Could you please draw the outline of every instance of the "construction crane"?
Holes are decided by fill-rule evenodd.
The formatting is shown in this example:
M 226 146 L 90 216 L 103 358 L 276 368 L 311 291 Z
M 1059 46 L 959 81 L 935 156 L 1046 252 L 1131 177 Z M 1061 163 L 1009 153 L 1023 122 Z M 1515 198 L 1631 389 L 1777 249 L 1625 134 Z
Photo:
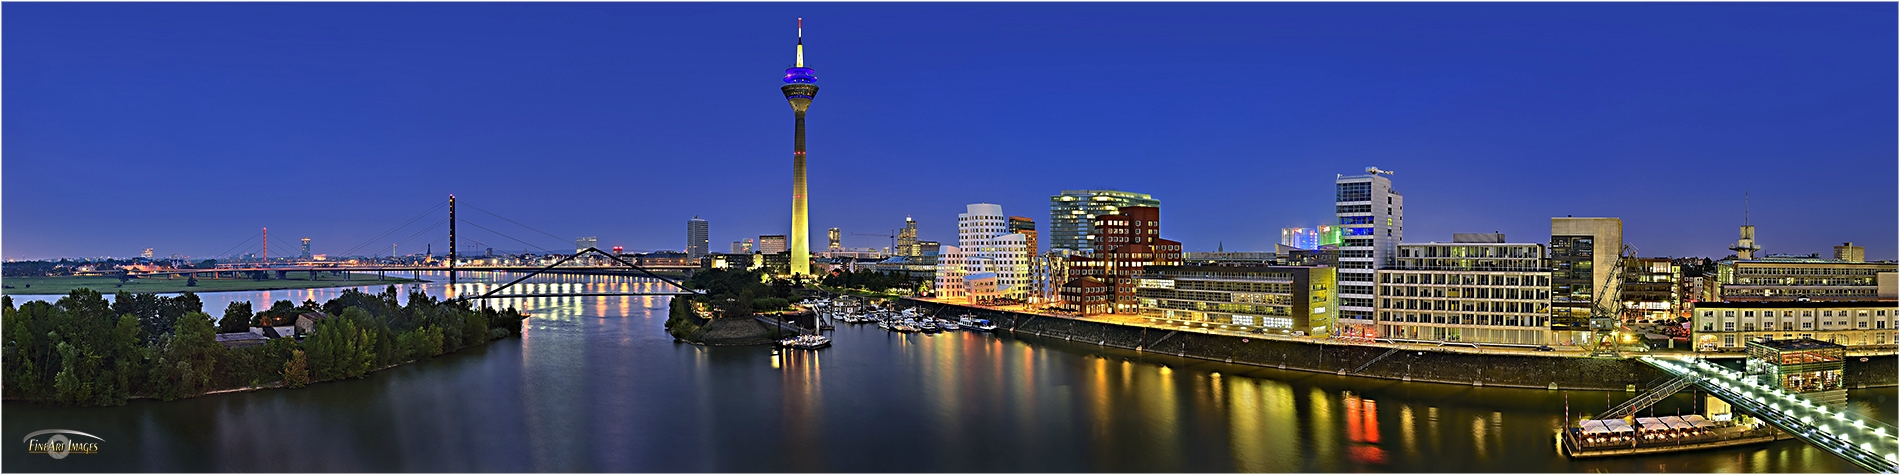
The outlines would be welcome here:
M 897 252 L 896 245 L 896 239 L 898 238 L 898 234 L 896 234 L 896 230 L 891 230 L 891 234 L 881 234 L 859 233 L 852 233 L 853 236 L 878 237 L 886 237 L 890 239 L 891 245 L 888 251 L 894 254 Z
M 1620 302 L 1610 297 L 1610 290 L 1614 287 L 1620 288 L 1626 267 L 1625 262 L 1636 257 L 1636 249 L 1632 245 L 1624 244 L 1608 274 L 1603 286 L 1597 289 L 1597 294 L 1593 299 L 1589 326 L 1593 334 L 1594 346 L 1591 356 L 1620 356 L 1616 346 L 1616 331 L 1620 326 L 1622 311 Z

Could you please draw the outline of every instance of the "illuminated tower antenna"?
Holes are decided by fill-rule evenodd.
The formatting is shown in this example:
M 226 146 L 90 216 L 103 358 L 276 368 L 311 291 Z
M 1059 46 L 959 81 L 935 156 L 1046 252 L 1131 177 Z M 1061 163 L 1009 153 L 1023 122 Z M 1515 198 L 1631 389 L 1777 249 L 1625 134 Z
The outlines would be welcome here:
M 793 191 L 792 228 L 789 241 L 790 262 L 789 271 L 792 275 L 809 275 L 810 253 L 809 248 L 805 132 L 805 114 L 818 89 L 813 70 L 803 65 L 802 18 L 798 18 L 797 56 L 795 66 L 786 70 L 781 90 L 795 112 L 794 154 L 793 161 L 794 176 Z

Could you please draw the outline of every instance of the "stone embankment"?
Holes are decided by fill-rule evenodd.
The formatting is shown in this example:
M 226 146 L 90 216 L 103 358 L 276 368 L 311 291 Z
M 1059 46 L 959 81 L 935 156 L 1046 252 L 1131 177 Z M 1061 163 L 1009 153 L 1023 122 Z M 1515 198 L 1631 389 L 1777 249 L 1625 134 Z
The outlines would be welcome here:
M 1431 348 L 1395 348 L 1388 346 L 1359 345 L 1180 331 L 1011 312 L 906 299 L 908 303 L 924 306 L 947 315 L 968 313 L 997 322 L 1002 331 L 1029 338 L 1040 337 L 1161 354 L 1274 368 L 1397 380 L 1481 386 L 1599 390 L 1626 390 L 1632 385 L 1640 388 L 1665 374 L 1633 359 L 1579 357 L 1574 355 L 1498 354 L 1460 352 Z M 1894 355 L 1849 359 L 1844 376 L 1849 387 L 1876 387 L 1896 385 L 1896 359 Z

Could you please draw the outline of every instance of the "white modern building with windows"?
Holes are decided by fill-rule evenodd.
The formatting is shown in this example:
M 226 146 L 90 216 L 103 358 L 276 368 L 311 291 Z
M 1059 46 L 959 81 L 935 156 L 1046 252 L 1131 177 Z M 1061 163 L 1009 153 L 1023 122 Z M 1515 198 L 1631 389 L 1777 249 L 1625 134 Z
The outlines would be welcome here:
M 1026 300 L 1032 290 L 1030 266 L 1031 256 L 1026 235 L 1009 231 L 1007 218 L 1000 205 L 984 203 L 966 205 L 966 212 L 958 216 L 958 245 L 942 246 L 939 255 L 935 287 L 940 298 L 961 299 L 974 303 L 1003 298 Z
M 1368 167 L 1366 175 L 1336 176 L 1336 216 L 1340 231 L 1339 257 L 1337 276 L 1339 306 L 1338 325 L 1340 333 L 1361 336 L 1378 336 L 1375 329 L 1375 270 L 1391 265 L 1396 243 L 1403 241 L 1403 198 L 1392 186 L 1388 171 Z
M 1467 242 L 1457 238 L 1451 243 L 1399 244 L 1392 267 L 1378 270 L 1378 334 L 1395 339 L 1518 345 L 1542 345 L 1551 343 L 1548 326 L 1551 300 L 1549 267 L 1544 245 L 1536 243 L 1503 243 L 1501 237 L 1493 242 Z

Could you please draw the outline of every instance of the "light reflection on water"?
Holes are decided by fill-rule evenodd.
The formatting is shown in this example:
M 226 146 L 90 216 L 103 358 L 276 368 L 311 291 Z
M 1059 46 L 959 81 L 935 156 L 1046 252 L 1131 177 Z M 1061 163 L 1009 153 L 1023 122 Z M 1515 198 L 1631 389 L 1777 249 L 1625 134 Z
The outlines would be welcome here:
M 118 408 L 71 408 L 5 403 L 3 436 L 65 427 L 103 436 L 105 453 L 87 458 L 4 457 L 9 471 L 1046 471 L 1853 471 L 1852 466 L 1795 441 L 1736 449 L 1647 457 L 1574 461 L 1553 454 L 1550 433 L 1564 413 L 1564 392 L 1391 382 L 1282 371 L 1103 349 L 1092 345 L 963 333 L 893 335 L 867 325 L 840 325 L 832 349 L 776 355 L 768 348 L 701 347 L 674 343 L 663 332 L 665 296 L 574 297 L 521 296 L 489 301 L 529 311 L 522 338 L 377 373 L 363 380 L 320 384 L 304 389 L 221 395 L 173 402 L 138 401 Z M 651 280 L 561 277 L 524 283 L 533 293 L 648 291 L 664 287 Z M 201 294 L 212 314 L 232 300 L 250 300 L 261 310 L 275 299 L 328 300 L 341 289 Z M 1895 390 L 1852 390 L 1849 409 L 1893 422 Z M 506 283 L 507 276 L 483 275 L 449 290 L 439 283 L 423 286 L 433 295 L 482 293 Z M 1572 392 L 1569 402 L 1575 412 L 1598 410 L 1624 393 Z M 1657 413 L 1696 407 L 1686 394 L 1666 402 Z

